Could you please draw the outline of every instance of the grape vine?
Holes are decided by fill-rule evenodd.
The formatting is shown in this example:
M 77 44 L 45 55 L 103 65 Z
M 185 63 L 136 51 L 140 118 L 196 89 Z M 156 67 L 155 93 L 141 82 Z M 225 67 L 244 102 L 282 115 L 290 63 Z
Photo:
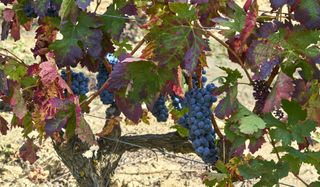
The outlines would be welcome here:
M 97 160 L 82 160 L 88 171 L 77 168 L 76 163 L 64 163 L 70 168 L 79 184 L 86 186 L 100 186 L 93 182 L 98 179 L 104 184 L 110 184 L 96 168 L 105 153 L 124 154 L 124 146 L 120 146 L 122 140 L 120 124 L 141 122 L 152 124 L 148 115 L 155 115 L 157 122 L 165 122 L 178 132 L 164 137 L 180 142 L 182 147 L 190 147 L 205 163 L 218 171 L 219 176 L 211 173 L 202 178 L 207 186 L 233 186 L 234 182 L 255 179 L 254 186 L 268 186 L 279 185 L 281 180 L 291 173 L 305 186 L 319 186 L 320 182 L 315 179 L 307 182 L 299 174 L 303 164 L 312 164 L 319 174 L 320 166 L 318 160 L 320 152 L 314 148 L 319 143 L 316 135 L 320 125 L 320 67 L 320 52 L 319 48 L 320 34 L 320 2 L 312 0 L 269 0 L 268 8 L 254 0 L 246 0 L 242 7 L 234 0 L 222 1 L 150 1 L 122 0 L 112 1 L 104 11 L 100 0 L 91 1 L 55 0 L 1 0 L 2 21 L 1 40 L 12 39 L 18 42 L 26 32 L 35 32 L 35 42 L 31 50 L 25 49 L 24 53 L 30 52 L 34 57 L 33 61 L 18 56 L 10 46 L 0 47 L 0 79 L 0 97 L 2 106 L 10 106 L 13 116 L 12 121 L 8 122 L 0 116 L 0 133 L 4 135 L 13 127 L 22 127 L 25 141 L 19 152 L 21 159 L 33 163 L 37 161 L 38 142 L 51 138 L 56 150 L 64 150 L 62 146 L 74 143 L 85 149 L 96 144 L 105 152 L 99 152 Z M 94 134 L 84 118 L 84 114 L 89 115 L 92 103 L 97 97 L 107 106 L 105 125 L 100 133 Z M 220 56 L 213 63 L 210 54 L 217 55 L 212 39 L 226 49 L 226 56 L 230 61 L 219 62 Z M 257 151 L 270 144 L 277 159 L 268 159 Z M 127 39 L 138 33 L 127 29 L 128 24 L 145 34 L 137 44 Z M 166 143 L 151 144 L 138 138 L 137 142 L 153 147 L 159 145 L 174 151 L 178 146 Z M 106 138 L 116 138 L 119 150 L 108 150 L 110 143 Z M 96 79 L 96 89 L 89 90 L 89 76 Z M 34 130 L 39 135 L 33 139 L 29 137 Z M 172 107 L 167 107 L 167 100 L 172 102 Z M 109 164 L 115 169 L 116 163 Z M 58 153 L 63 156 L 71 155 Z

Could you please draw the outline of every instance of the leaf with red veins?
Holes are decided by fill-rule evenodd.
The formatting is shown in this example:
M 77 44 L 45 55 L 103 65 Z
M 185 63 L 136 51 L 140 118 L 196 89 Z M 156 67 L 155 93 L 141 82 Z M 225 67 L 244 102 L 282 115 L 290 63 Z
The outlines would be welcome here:
M 250 142 L 248 146 L 250 152 L 253 154 L 261 148 L 262 146 L 266 141 L 264 137 L 262 136 L 258 139 L 254 140 L 250 140 Z
M 38 159 L 37 152 L 39 149 L 39 147 L 35 145 L 31 139 L 28 139 L 22 146 L 19 150 L 19 154 L 20 156 L 24 161 L 29 161 L 31 165 L 32 164 Z
M 0 117 L 0 132 L 2 135 L 6 135 L 8 130 L 9 130 L 8 125 L 7 127 L 8 123 L 1 115 Z
M 41 63 L 39 67 L 40 67 L 40 71 L 39 75 L 41 78 L 41 80 L 44 85 L 48 84 L 52 84 L 56 79 L 59 76 L 58 73 L 56 65 L 52 62 L 51 61 L 47 61 L 42 63 Z
M 143 111 L 141 105 L 141 104 L 132 102 L 128 99 L 119 97 L 120 96 L 115 96 L 115 101 L 117 106 L 121 112 L 123 112 L 126 117 L 131 120 L 135 123 L 138 123 L 140 118 L 142 117 Z
M 21 119 L 26 115 L 27 111 L 26 105 L 20 89 L 20 86 L 16 85 L 15 84 L 15 89 L 13 90 L 13 94 L 10 100 L 10 104 L 12 108 L 14 114 L 20 119 Z
M 180 66 L 178 66 L 178 68 L 174 70 L 174 80 L 169 80 L 166 87 L 167 93 L 172 93 L 172 92 L 176 95 L 182 97 L 184 97 L 184 93 L 182 83 L 182 70 Z
M 29 66 L 27 72 L 28 76 L 31 76 L 38 75 L 40 71 L 39 64 L 33 64 Z
M 3 11 L 3 17 L 5 21 L 9 22 L 13 21 L 15 14 L 14 10 L 7 8 L 6 7 Z
M 256 24 L 258 13 L 258 7 L 256 3 L 253 3 L 251 7 L 251 8 L 247 14 L 245 21 L 245 25 L 240 35 L 240 40 L 243 47 L 244 45 L 251 34 L 254 31 Z
M 279 108 L 281 103 L 281 100 L 286 99 L 286 100 L 290 100 L 292 95 L 294 91 L 294 86 L 292 78 L 281 72 L 280 74 L 279 72 L 278 78 L 271 92 L 267 98 L 263 110 L 264 113 L 267 113 Z

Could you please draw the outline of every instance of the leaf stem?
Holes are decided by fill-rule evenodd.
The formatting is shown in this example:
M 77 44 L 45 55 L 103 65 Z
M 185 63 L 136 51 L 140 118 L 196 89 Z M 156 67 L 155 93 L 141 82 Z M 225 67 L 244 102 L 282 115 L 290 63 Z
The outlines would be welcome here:
M 67 66 L 66 68 L 66 72 L 67 78 L 66 76 L 67 80 L 67 83 L 70 88 L 71 88 L 72 81 L 71 78 L 72 80 L 72 75 L 70 66 Z M 70 94 L 68 91 L 67 95 L 70 96 Z
M 234 50 L 229 47 L 226 43 L 213 34 L 211 32 L 207 31 L 207 34 L 211 37 L 213 38 L 226 48 L 234 55 L 237 60 L 244 71 L 247 77 L 250 82 L 250 84 L 254 85 L 253 84 L 253 81 L 249 73 L 245 67 L 244 62 Z
M 271 73 L 271 74 L 268 80 L 267 79 L 267 84 L 269 87 L 272 83 L 274 79 L 277 75 L 279 71 L 280 67 L 278 64 L 273 70 Z
M 19 64 L 23 65 L 23 66 L 28 68 L 28 66 L 20 59 L 15 55 L 9 51 L 7 49 L 6 52 L 10 53 L 12 56 L 1 53 L 0 54 L 1 55 L 5 57 L 9 58 L 15 61 Z M 0 48 L 1 51 L 3 48 Z

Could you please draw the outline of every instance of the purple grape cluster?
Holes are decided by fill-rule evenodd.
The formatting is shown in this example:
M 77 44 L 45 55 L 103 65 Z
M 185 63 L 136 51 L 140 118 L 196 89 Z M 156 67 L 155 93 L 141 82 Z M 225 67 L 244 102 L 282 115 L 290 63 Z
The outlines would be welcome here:
M 89 90 L 88 86 L 89 80 L 89 78 L 85 76 L 82 72 L 79 73 L 71 72 L 71 88 L 74 94 L 77 95 L 85 95 Z M 66 82 L 67 80 L 67 75 L 65 71 L 63 71 L 61 72 L 61 76 Z
M 195 72 L 192 77 L 193 87 L 199 87 L 199 85 L 197 75 Z M 203 75 L 207 74 L 206 73 L 206 70 L 202 70 L 202 74 L 201 78 L 203 86 L 207 81 L 207 77 Z
M 39 16 L 42 17 L 46 16 L 51 17 L 57 17 L 60 9 L 60 5 L 53 0 L 49 0 L 45 5 L 45 7 L 39 6 L 37 6 L 36 2 L 35 2 L 31 0 L 26 0 L 23 6 L 23 10 L 26 16 L 30 18 L 35 18 Z
M 171 94 L 170 96 L 171 98 L 173 107 L 177 110 L 182 110 L 184 106 L 184 99 L 174 94 Z
M 271 89 L 270 87 L 265 80 L 255 80 L 253 86 L 253 91 L 254 89 L 253 95 L 256 101 L 256 109 L 259 113 L 260 112 L 262 111 L 266 100 L 269 94 Z
M 97 77 L 97 87 L 100 88 L 105 82 L 109 77 L 109 73 L 106 69 L 104 64 L 101 62 L 99 65 L 99 69 L 96 79 Z M 103 104 L 112 104 L 114 101 L 114 97 L 113 93 L 112 93 L 105 89 L 105 90 L 102 91 L 100 95 L 100 99 Z M 105 58 L 106 58 L 111 65 L 114 65 L 118 63 L 120 61 L 112 54 L 108 53 Z
M 211 107 L 213 103 L 217 101 L 216 97 L 212 95 L 212 91 L 216 88 L 214 84 L 209 84 L 204 88 L 194 88 L 187 92 L 185 98 L 186 104 L 189 110 L 188 113 L 183 116 L 178 120 L 178 124 L 188 129 L 189 131 L 189 139 L 192 143 L 196 153 L 202 158 L 205 163 L 214 164 L 218 159 L 217 155 L 217 151 L 214 142 L 215 138 L 215 134 L 214 130 L 212 126 L 211 115 Z
M 168 115 L 168 109 L 165 104 L 165 97 L 162 95 L 160 95 L 158 99 L 155 103 L 151 111 L 151 112 L 156 118 L 158 122 L 163 122 L 167 121 L 169 113 Z

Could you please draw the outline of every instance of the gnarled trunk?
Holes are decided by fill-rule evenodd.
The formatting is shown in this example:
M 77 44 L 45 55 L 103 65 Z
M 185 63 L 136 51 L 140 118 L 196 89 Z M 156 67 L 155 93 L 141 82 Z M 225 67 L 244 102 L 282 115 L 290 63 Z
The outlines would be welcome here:
M 79 186 L 84 187 L 93 187 L 110 186 L 111 177 L 118 164 L 122 155 L 127 151 L 136 151 L 141 148 L 156 149 L 165 149 L 172 152 L 187 153 L 193 152 L 192 146 L 187 139 L 180 137 L 177 133 L 173 132 L 165 134 L 152 134 L 132 136 L 120 136 L 120 126 L 118 125 L 111 134 L 98 140 L 99 149 L 96 156 L 89 158 L 84 157 L 82 154 L 89 150 L 89 146 L 76 137 L 72 138 L 66 143 L 58 143 L 54 142 L 54 148 L 63 162 L 69 169 L 77 181 Z

